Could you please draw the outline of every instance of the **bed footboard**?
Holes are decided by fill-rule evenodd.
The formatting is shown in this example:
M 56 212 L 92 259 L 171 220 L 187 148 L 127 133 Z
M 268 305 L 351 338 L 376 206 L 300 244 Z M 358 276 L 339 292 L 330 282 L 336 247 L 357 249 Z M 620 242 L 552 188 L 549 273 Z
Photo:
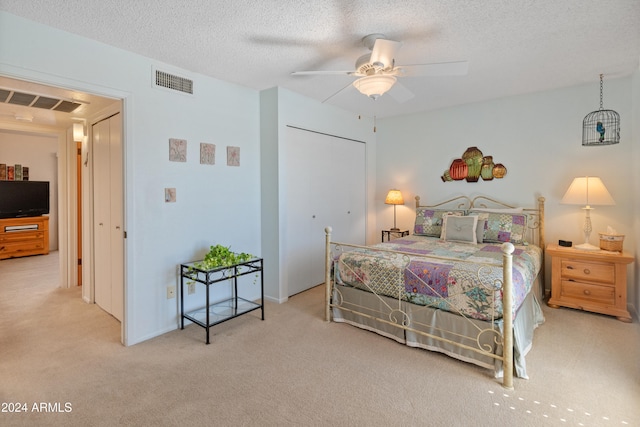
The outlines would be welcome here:
M 383 324 L 434 340 L 443 341 L 470 351 L 479 353 L 492 359 L 501 361 L 503 368 L 503 387 L 513 389 L 514 356 L 513 317 L 513 297 L 512 258 L 515 247 L 510 243 L 501 244 L 502 256 L 502 282 L 495 285 L 502 291 L 502 326 L 501 330 L 495 325 L 499 322 L 487 321 L 488 329 L 478 328 L 477 322 L 471 327 L 477 329 L 477 336 L 466 342 L 455 338 L 447 338 L 443 335 L 454 337 L 460 335 L 455 331 L 441 331 L 439 325 L 427 325 L 412 321 L 405 304 L 410 304 L 399 294 L 393 307 L 389 307 L 389 312 L 373 316 L 371 311 L 361 307 L 344 305 L 341 297 L 335 297 L 340 294 L 340 289 L 336 289 L 334 266 L 335 259 L 331 248 L 342 251 L 346 248 L 352 249 L 365 248 L 361 246 L 331 242 L 331 227 L 326 227 L 325 268 L 325 321 L 331 321 L 332 312 L 334 308 L 365 318 L 372 319 Z M 380 250 L 385 253 L 394 253 L 407 260 L 398 263 L 403 265 L 402 269 L 407 268 L 409 263 L 407 254 L 398 252 Z M 491 347 L 481 343 L 488 331 L 493 337 Z M 483 270 L 487 266 L 478 266 L 478 275 Z M 371 291 L 382 301 L 383 296 Z M 502 351 L 495 351 L 498 347 Z M 387 302 L 389 297 L 384 297 Z M 402 318 L 401 322 L 396 320 Z

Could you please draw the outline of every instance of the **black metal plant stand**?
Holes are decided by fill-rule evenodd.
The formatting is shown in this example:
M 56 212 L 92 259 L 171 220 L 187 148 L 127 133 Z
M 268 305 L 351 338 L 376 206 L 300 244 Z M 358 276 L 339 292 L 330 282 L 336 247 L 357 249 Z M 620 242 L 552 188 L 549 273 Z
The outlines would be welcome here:
M 264 320 L 264 291 L 263 258 L 254 258 L 248 261 L 229 266 L 218 267 L 208 270 L 196 267 L 201 261 L 195 261 L 180 265 L 180 273 L 181 279 L 180 292 L 181 329 L 184 329 L 184 320 L 187 319 L 206 329 L 206 344 L 210 344 L 210 327 L 258 309 L 261 309 L 261 319 Z M 199 283 L 206 287 L 206 303 L 204 307 L 184 313 L 184 295 L 185 279 Z M 261 298 L 259 303 L 242 298 L 238 296 L 238 278 L 249 274 L 260 275 Z M 230 298 L 214 303 L 210 303 L 210 285 L 229 280 L 233 281 L 232 294 Z

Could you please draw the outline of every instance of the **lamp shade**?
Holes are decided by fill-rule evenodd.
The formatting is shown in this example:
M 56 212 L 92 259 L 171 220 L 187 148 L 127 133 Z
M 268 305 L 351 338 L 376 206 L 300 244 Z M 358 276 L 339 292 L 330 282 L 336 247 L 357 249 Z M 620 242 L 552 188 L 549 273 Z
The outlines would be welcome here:
M 562 199 L 561 203 L 566 204 L 582 205 L 586 206 L 597 205 L 615 205 L 615 202 L 599 177 L 590 177 L 576 177 L 573 181 Z
M 390 190 L 387 195 L 385 200 L 385 204 L 396 205 L 404 205 L 404 202 L 402 194 L 399 190 Z
M 371 75 L 369 76 L 362 77 L 353 82 L 353 86 L 357 88 L 361 93 L 375 100 L 391 89 L 396 81 L 396 77 L 389 75 Z
M 82 141 L 84 136 L 84 125 L 81 123 L 73 123 L 73 140 L 76 141 Z

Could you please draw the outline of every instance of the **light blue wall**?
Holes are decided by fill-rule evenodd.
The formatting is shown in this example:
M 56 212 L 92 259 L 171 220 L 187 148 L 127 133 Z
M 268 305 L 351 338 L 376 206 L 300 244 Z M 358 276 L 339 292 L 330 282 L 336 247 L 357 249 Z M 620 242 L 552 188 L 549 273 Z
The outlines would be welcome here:
M 282 231 L 287 226 L 284 211 L 287 205 L 286 195 L 282 189 L 283 185 L 281 175 L 282 171 L 280 167 L 281 148 L 285 142 L 287 125 L 365 142 L 367 159 L 367 188 L 368 214 L 373 215 L 375 209 L 372 203 L 375 186 L 375 171 L 376 159 L 375 137 L 372 120 L 313 100 L 282 88 L 272 88 L 261 93 L 262 193 L 262 251 L 270 256 L 265 265 L 268 269 L 265 276 L 267 279 L 266 292 L 272 300 L 282 302 L 288 299 L 288 290 L 284 276 L 287 260 L 287 255 L 282 245 Z M 376 234 L 375 218 L 371 216 L 367 222 L 367 240 L 372 242 Z
M 598 244 L 598 231 L 606 231 L 608 224 L 626 236 L 624 250 L 633 254 L 637 253 L 638 180 L 637 165 L 639 138 L 635 125 L 632 106 L 640 107 L 637 89 L 632 96 L 632 77 L 604 81 L 604 107 L 619 112 L 621 120 L 621 144 L 601 147 L 582 147 L 582 119 L 590 112 L 599 109 L 599 81 L 591 84 L 489 101 L 415 115 L 380 120 L 378 127 L 378 149 L 376 205 L 378 213 L 378 228 L 388 227 L 393 222 L 393 210 L 383 203 L 387 191 L 394 187 L 402 190 L 407 204 L 398 208 L 398 224 L 404 228 L 412 228 L 414 217 L 414 196 L 419 195 L 423 203 L 443 201 L 454 195 L 486 195 L 518 205 L 535 206 L 537 195 L 546 197 L 546 238 L 548 243 L 564 239 L 580 243 L 584 240 L 582 230 L 584 212 L 576 206 L 561 205 L 560 201 L 574 177 L 588 175 L 601 177 L 616 202 L 616 206 L 598 206 L 592 213 L 593 231 L 590 242 Z M 443 182 L 440 178 L 453 159 L 459 158 L 469 146 L 475 146 L 507 167 L 508 173 L 504 179 L 471 183 L 465 181 Z M 637 275 L 629 274 L 629 302 L 636 306 L 638 300 Z
M 284 299 L 278 276 L 283 262 L 278 244 L 278 137 L 286 124 L 367 141 L 368 243 L 376 242 L 380 228 L 387 228 L 393 220 L 392 208 L 383 204 L 387 190 L 395 186 L 403 191 L 407 205 L 398 207 L 398 224 L 410 229 L 413 222 L 412 197 L 417 194 L 427 201 L 438 201 L 452 194 L 488 194 L 517 204 L 532 205 L 537 194 L 547 197 L 547 241 L 565 238 L 580 242 L 583 213 L 575 207 L 558 204 L 573 176 L 600 174 L 618 205 L 598 208 L 592 214 L 595 232 L 611 225 L 626 235 L 625 250 L 638 254 L 640 235 L 638 198 L 631 197 L 640 191 L 637 167 L 640 161 L 638 128 L 640 104 L 639 75 L 605 82 L 605 106 L 621 113 L 622 143 L 616 146 L 581 148 L 581 119 L 599 105 L 597 84 L 502 99 L 416 115 L 379 120 L 375 135 L 371 121 L 280 89 L 258 92 L 162 64 L 144 57 L 0 12 L 0 74 L 124 99 L 125 142 L 126 227 L 129 234 L 126 245 L 126 343 L 133 344 L 177 328 L 178 299 L 166 300 L 166 287 L 177 283 L 177 264 L 203 256 L 209 244 L 219 243 L 269 258 L 277 268 L 267 271 L 269 296 L 277 300 Z M 469 146 L 476 146 L 510 168 L 506 179 L 472 184 L 440 181 L 443 170 Z M 189 96 L 152 88 L 153 67 L 194 79 L 195 95 Z M 188 160 L 185 164 L 168 162 L 168 138 L 179 138 L 188 140 Z M 199 165 L 199 142 L 216 143 L 216 166 Z M 241 167 L 226 167 L 226 146 L 241 146 Z M 630 301 L 640 306 L 636 274 L 631 274 Z M 177 188 L 177 204 L 164 204 L 164 187 Z
M 260 169 L 259 96 L 258 92 L 155 62 L 147 58 L 0 12 L 0 74 L 124 99 L 125 180 L 126 198 L 125 218 L 128 235 L 126 242 L 126 344 L 134 344 L 177 327 L 178 299 L 166 299 L 166 287 L 177 284 L 177 267 L 180 263 L 202 257 L 210 244 L 231 245 L 232 249 L 261 255 L 260 236 Z M 193 79 L 194 96 L 152 88 L 153 67 Z M 179 138 L 188 140 L 187 163 L 168 162 L 168 138 Z M 201 141 L 216 144 L 216 165 L 199 165 L 199 145 Z M 241 167 L 227 167 L 226 162 L 226 146 L 239 146 L 241 150 Z M 164 187 L 176 187 L 177 203 L 169 204 L 164 202 Z M 256 288 L 249 291 L 260 296 Z
M 286 301 L 286 292 L 281 288 L 280 273 L 284 260 L 279 254 L 278 155 L 279 136 L 286 125 L 293 125 L 367 142 L 368 171 L 373 184 L 375 169 L 375 137 L 371 120 L 281 89 L 266 90 L 262 93 L 200 75 L 4 13 L 0 11 L 0 74 L 41 83 L 69 88 L 124 100 L 125 174 L 126 199 L 125 218 L 128 237 L 126 241 L 125 343 L 134 344 L 176 328 L 178 317 L 178 299 L 166 299 L 166 287 L 178 284 L 177 266 L 182 262 L 201 258 L 211 244 L 231 245 L 232 250 L 248 252 L 263 256 L 266 264 L 265 294 L 273 300 Z M 152 77 L 154 68 L 194 80 L 194 96 L 152 87 Z M 168 138 L 179 138 L 188 140 L 187 163 L 168 162 Z M 201 142 L 216 144 L 216 165 L 199 165 L 199 146 Z M 241 167 L 226 167 L 226 146 L 241 147 Z M 177 204 L 164 203 L 165 187 L 176 187 Z M 254 286 L 245 297 L 259 297 L 259 290 Z M 375 186 L 371 183 L 367 190 L 373 193 Z

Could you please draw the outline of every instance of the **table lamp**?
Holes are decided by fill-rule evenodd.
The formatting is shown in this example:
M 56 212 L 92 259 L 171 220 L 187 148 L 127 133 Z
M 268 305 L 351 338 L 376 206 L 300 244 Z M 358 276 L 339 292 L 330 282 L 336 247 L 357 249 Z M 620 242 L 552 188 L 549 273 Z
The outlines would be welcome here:
M 615 205 L 615 202 L 599 177 L 587 177 L 578 177 L 574 179 L 561 201 L 561 203 L 565 204 L 584 205 L 585 214 L 584 229 L 585 243 L 575 246 L 575 248 L 585 250 L 599 250 L 600 248 L 589 243 L 592 226 L 590 216 L 590 210 L 592 210 L 592 205 Z
M 385 200 L 385 204 L 394 205 L 394 227 L 389 230 L 394 231 L 399 231 L 396 225 L 396 205 L 404 205 L 404 202 L 402 194 L 399 190 L 393 189 L 388 192 Z

